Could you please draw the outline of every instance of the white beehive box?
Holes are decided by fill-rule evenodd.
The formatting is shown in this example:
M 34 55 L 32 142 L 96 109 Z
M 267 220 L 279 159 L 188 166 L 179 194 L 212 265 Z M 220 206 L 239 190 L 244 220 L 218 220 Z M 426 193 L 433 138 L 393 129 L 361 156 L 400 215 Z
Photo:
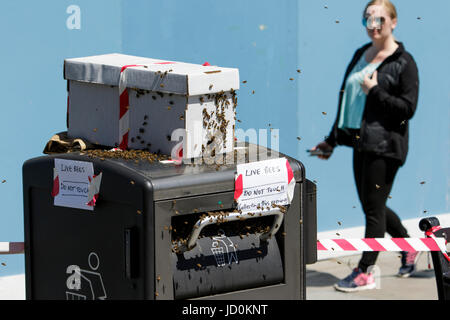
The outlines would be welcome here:
M 118 54 L 107 54 L 88 57 L 68 59 L 64 60 L 64 77 L 68 82 L 68 136 L 74 138 L 82 138 L 97 144 L 114 147 L 118 147 L 123 120 L 119 125 L 119 80 L 124 66 L 137 65 L 126 69 L 126 86 L 128 91 L 129 101 L 127 120 L 129 149 L 148 149 L 149 151 L 172 155 L 175 149 L 183 148 L 183 158 L 199 157 L 211 144 L 211 137 L 220 137 L 214 141 L 215 153 L 224 153 L 233 151 L 236 99 L 235 90 L 239 89 L 239 69 L 209 66 L 161 60 Z M 171 142 L 174 131 L 181 128 L 186 130 L 186 137 Z

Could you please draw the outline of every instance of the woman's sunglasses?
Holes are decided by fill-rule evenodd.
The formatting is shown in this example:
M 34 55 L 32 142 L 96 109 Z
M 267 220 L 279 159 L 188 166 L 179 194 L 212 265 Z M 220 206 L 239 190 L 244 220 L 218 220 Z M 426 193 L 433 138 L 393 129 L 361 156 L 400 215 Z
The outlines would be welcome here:
M 377 29 L 381 29 L 381 28 L 385 22 L 385 18 L 384 17 L 380 17 L 370 16 L 368 17 L 364 17 L 362 20 L 362 22 L 363 26 L 370 30 Z

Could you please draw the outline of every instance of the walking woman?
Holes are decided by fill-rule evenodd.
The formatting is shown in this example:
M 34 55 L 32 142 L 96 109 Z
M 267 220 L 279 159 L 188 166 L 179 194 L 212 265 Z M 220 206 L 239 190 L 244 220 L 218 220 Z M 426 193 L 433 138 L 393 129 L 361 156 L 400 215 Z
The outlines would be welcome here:
M 393 32 L 397 24 L 397 13 L 393 4 L 388 0 L 372 0 L 367 4 L 363 13 L 363 24 L 371 41 L 357 50 L 347 68 L 339 96 L 337 117 L 329 135 L 325 140 L 312 149 L 324 152 L 318 158 L 328 159 L 337 145 L 345 145 L 353 148 L 353 164 L 354 176 L 359 198 L 366 218 L 365 238 L 383 238 L 386 231 L 393 237 L 410 237 L 397 214 L 385 205 L 392 187 L 397 170 L 405 163 L 408 150 L 408 122 L 413 116 L 417 106 L 419 81 L 417 66 L 411 54 L 406 51 L 402 43 L 394 39 Z M 375 288 L 375 282 L 372 274 L 368 273 L 368 267 L 375 264 L 379 252 L 363 252 L 357 268 L 347 277 L 336 284 L 335 289 L 347 292 Z M 415 271 L 415 259 L 418 252 L 402 252 L 401 265 L 398 276 L 406 277 Z

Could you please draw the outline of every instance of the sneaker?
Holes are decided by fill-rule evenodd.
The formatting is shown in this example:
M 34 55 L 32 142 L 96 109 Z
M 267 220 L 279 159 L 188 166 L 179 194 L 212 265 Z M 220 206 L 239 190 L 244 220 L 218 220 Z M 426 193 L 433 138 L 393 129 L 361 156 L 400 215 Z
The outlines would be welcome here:
M 360 268 L 355 268 L 351 274 L 334 285 L 334 288 L 339 291 L 348 292 L 354 292 L 363 290 L 376 289 L 376 284 L 373 275 L 370 273 L 364 273 Z
M 401 261 L 402 265 L 399 269 L 397 276 L 399 277 L 406 278 L 412 275 L 416 270 L 416 261 L 415 261 L 418 254 L 418 252 L 417 251 L 413 251 L 409 252 L 402 251 L 401 254 Z

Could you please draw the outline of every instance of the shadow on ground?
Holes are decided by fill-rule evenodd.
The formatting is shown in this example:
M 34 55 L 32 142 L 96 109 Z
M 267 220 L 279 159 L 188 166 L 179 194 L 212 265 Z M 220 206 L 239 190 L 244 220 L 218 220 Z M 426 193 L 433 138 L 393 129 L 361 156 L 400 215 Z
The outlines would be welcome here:
M 310 287 L 322 287 L 331 286 L 333 285 L 340 280 L 340 279 L 333 275 L 329 273 L 315 271 L 313 270 L 308 270 L 306 273 L 306 285 Z

